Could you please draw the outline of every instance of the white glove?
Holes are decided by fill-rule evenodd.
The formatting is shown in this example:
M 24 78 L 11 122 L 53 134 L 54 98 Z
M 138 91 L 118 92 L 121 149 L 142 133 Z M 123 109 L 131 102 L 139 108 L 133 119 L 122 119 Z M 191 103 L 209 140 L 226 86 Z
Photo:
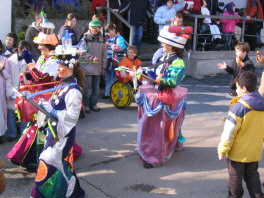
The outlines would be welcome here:
M 49 114 L 53 109 L 52 105 L 48 102 L 44 101 L 46 102 L 42 102 L 41 105 Z

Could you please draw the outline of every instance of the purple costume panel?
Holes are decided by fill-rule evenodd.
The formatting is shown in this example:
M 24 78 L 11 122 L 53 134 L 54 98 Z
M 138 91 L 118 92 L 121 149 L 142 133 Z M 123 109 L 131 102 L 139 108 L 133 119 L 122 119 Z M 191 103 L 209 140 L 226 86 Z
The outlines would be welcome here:
M 171 156 L 175 149 L 183 147 L 183 141 L 178 141 L 185 138 L 180 138 L 181 134 L 180 131 L 181 127 L 184 117 L 186 104 L 187 88 L 179 87 L 173 89 L 173 93 L 175 96 L 176 100 L 175 104 L 170 106 L 166 105 L 159 100 L 158 95 L 160 91 L 156 89 L 151 85 L 142 85 L 139 90 L 137 96 L 136 101 L 139 106 L 138 115 L 138 120 L 139 126 L 137 140 L 138 152 L 142 159 L 148 163 L 154 166 L 158 166 L 162 165 L 165 161 L 169 160 Z

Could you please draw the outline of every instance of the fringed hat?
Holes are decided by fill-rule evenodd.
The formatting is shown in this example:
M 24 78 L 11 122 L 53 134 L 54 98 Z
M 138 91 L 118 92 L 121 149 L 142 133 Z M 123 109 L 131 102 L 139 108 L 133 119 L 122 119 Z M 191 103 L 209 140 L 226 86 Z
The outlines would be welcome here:
M 57 63 L 60 65 L 66 66 L 70 68 L 73 68 L 77 62 L 78 60 L 78 56 L 76 56 L 78 55 L 74 56 L 70 54 L 66 54 L 68 55 L 58 55 L 58 59 Z
M 55 27 L 53 23 L 49 22 L 48 21 L 45 17 L 45 15 L 43 11 L 41 13 L 43 20 L 43 21 L 40 25 L 42 29 L 41 28 L 41 32 L 38 35 L 38 36 L 34 38 L 33 42 L 37 43 L 38 44 L 49 44 L 55 46 L 58 44 L 58 39 L 56 35 L 53 31 L 54 31 Z
M 161 29 L 161 30 L 158 37 L 158 41 L 159 41 L 166 44 L 179 48 L 184 48 L 185 44 L 187 40 L 187 38 L 179 36 L 175 35 L 177 34 L 171 33 L 163 29 Z

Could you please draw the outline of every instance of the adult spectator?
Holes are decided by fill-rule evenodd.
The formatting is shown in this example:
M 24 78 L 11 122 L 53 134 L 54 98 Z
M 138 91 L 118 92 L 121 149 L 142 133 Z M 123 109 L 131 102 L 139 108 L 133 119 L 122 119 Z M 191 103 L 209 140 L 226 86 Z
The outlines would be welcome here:
M 122 23 L 115 15 L 111 14 L 111 22 L 116 25 L 116 26 L 122 36 L 123 31 L 122 28 Z M 115 9 L 119 9 L 117 8 L 125 1 L 123 0 L 109 0 L 109 8 Z
M 181 13 L 190 14 L 200 14 L 201 5 L 201 1 L 199 0 L 185 0 L 184 3 L 185 3 L 184 8 L 180 11 Z M 175 4 L 179 3 L 178 2 L 178 0 L 175 0 Z
M 247 0 L 246 13 L 246 18 L 248 19 L 247 24 L 246 34 L 248 35 L 250 35 L 245 37 L 245 41 L 246 41 L 249 43 L 251 52 L 252 51 L 255 51 L 255 49 L 257 45 L 257 39 L 256 35 L 257 29 L 257 23 L 256 21 L 248 20 L 254 18 L 259 19 L 263 19 L 263 12 L 260 0 Z
M 219 3 L 218 0 L 208 0 L 207 3 L 207 7 L 209 10 L 212 16 L 213 15 L 217 15 L 217 13 L 223 13 L 223 10 L 219 7 Z
M 74 28 L 75 28 L 76 24 L 76 18 L 74 14 L 73 13 L 69 13 L 66 18 L 65 23 L 60 29 L 58 33 L 58 38 L 61 43 L 62 36 L 63 38 L 64 34 L 64 33 L 67 29 L 68 31 L 68 33 L 72 33 L 71 37 L 72 39 L 72 43 L 73 45 L 77 45 L 78 43 L 78 37 L 77 33 Z
M 94 111 L 100 111 L 100 107 L 97 107 L 97 102 L 99 95 L 100 90 L 99 86 L 100 80 L 100 75 L 104 74 L 107 64 L 107 47 L 103 36 L 100 32 L 101 24 L 99 20 L 92 20 L 89 24 L 89 30 L 85 33 L 83 38 L 86 42 L 87 46 L 89 50 L 83 54 L 80 60 L 80 67 L 84 70 L 87 82 L 84 96 L 83 101 L 85 108 L 85 112 L 88 113 L 90 112 L 90 109 Z
M 174 0 L 165 0 L 164 3 L 164 5 L 158 8 L 154 16 L 154 22 L 158 24 L 159 26 L 159 31 L 166 25 L 170 25 L 172 22 L 176 13 L 182 9 L 185 4 L 183 3 L 174 4 L 173 1 Z
M 130 21 L 129 21 L 131 25 L 132 25 L 134 29 L 133 36 L 133 45 L 135 45 L 139 50 L 141 44 L 143 33 L 143 24 L 145 17 L 146 13 L 151 16 L 155 15 L 154 14 L 151 8 L 149 0 L 127 0 L 119 6 L 118 9 L 113 9 L 114 12 L 118 12 L 122 13 L 124 11 L 129 7 L 130 7 L 130 13 L 129 17 Z
M 31 49 L 32 57 L 34 61 L 37 61 L 40 55 L 41 54 L 37 44 L 33 42 L 33 39 L 38 36 L 39 32 L 41 31 L 41 27 L 40 24 L 42 23 L 43 19 L 40 13 L 35 13 L 35 20 L 28 28 L 26 32 L 25 39 L 25 40 L 31 44 Z

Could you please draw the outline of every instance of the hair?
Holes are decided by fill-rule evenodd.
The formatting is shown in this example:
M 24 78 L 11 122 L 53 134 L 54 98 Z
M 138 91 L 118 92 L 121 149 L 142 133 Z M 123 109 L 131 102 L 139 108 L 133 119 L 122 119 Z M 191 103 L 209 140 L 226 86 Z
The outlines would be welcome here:
M 3 52 L 3 47 L 4 49 L 1 39 L 0 42 L 0 54 L 4 53 Z
M 100 17 L 96 14 L 95 13 L 92 17 L 92 20 L 100 20 Z
M 110 31 L 108 30 L 115 30 L 117 34 L 117 31 L 118 33 L 116 25 L 111 22 L 109 23 L 105 26 L 105 31 L 108 32 Z
M 138 53 L 138 50 L 136 46 L 135 45 L 131 45 L 127 47 L 127 51 L 130 50 L 135 51 L 133 52 Z
M 201 0 L 201 7 L 205 6 L 204 5 L 204 1 L 208 4 L 207 0 Z
M 14 42 L 13 48 L 14 47 L 18 46 L 17 45 L 17 39 L 18 39 L 16 34 L 13 32 L 11 32 L 7 34 L 6 37 L 8 37 L 13 38 Z
M 65 24 L 66 23 L 69 21 L 74 20 L 72 19 L 76 18 L 74 14 L 73 13 L 69 13 L 68 15 L 67 13 L 67 16 L 65 20 Z
M 235 49 L 241 50 L 242 52 L 246 52 L 248 54 L 250 50 L 250 47 L 248 43 L 246 42 L 242 43 L 238 43 L 235 47 Z
M 50 44 L 45 44 L 43 45 L 49 49 L 49 51 L 55 50 L 55 46 L 54 46 Z
M 77 80 L 77 84 L 82 88 L 81 93 L 84 95 L 86 84 L 86 80 L 85 73 L 81 68 L 78 62 L 74 67 L 73 69 L 73 73 Z
M 175 2 L 172 0 L 164 0 L 163 3 L 164 1 L 164 5 L 166 5 L 168 1 L 170 1 Z
M 249 71 L 245 71 L 243 72 L 242 72 L 236 77 L 235 82 L 241 87 L 245 86 L 248 92 L 251 92 L 249 93 L 256 91 L 257 85 L 257 78 L 255 74 L 253 72 Z
M 173 46 L 165 43 L 162 44 L 165 44 L 171 47 L 171 50 L 177 54 L 177 57 L 182 58 L 183 58 L 183 55 L 184 49 L 183 49 L 176 47 Z
M 22 50 L 24 48 L 25 48 L 30 51 L 31 50 L 31 46 L 30 43 L 26 42 L 28 41 L 22 40 L 21 40 L 18 45 L 18 48 Z
M 183 18 L 182 14 L 180 13 L 176 13 L 174 17 L 175 18 Z
M 40 19 L 38 18 L 42 18 L 42 16 L 39 11 L 36 11 L 35 14 L 35 20 Z

